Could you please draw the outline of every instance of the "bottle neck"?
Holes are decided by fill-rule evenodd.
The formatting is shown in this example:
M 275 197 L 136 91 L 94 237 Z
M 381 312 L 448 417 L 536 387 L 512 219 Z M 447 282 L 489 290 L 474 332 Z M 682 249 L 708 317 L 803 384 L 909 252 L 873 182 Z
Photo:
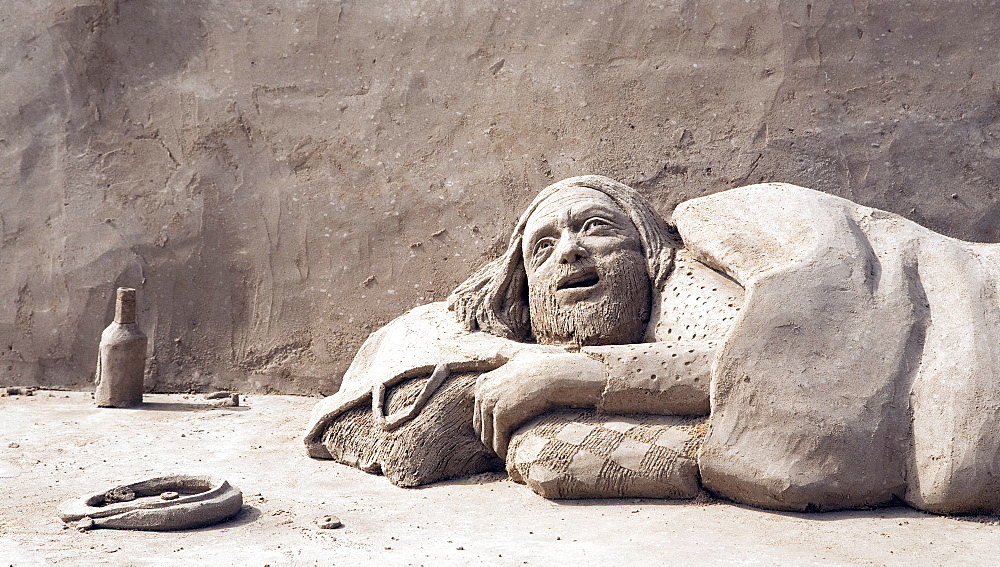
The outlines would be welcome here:
M 136 323 L 136 308 L 135 289 L 131 288 L 118 288 L 114 322 L 121 324 L 132 324 Z

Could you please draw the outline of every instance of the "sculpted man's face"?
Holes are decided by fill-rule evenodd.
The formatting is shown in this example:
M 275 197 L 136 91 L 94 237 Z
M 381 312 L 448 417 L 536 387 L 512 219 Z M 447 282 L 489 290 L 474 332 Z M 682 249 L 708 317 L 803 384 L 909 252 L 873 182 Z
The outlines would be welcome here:
M 584 187 L 572 187 L 558 192 L 541 203 L 528 220 L 522 243 L 522 250 L 528 283 L 530 318 L 536 341 L 546 344 L 576 344 L 581 345 L 624 344 L 642 341 L 650 313 L 651 287 L 639 234 L 629 217 L 615 202 L 602 192 Z

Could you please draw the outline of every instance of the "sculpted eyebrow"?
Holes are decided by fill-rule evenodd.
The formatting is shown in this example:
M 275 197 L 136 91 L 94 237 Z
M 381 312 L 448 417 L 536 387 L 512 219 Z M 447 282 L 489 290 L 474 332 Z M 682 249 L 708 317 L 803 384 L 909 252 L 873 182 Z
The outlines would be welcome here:
M 590 218 L 597 216 L 610 221 L 620 221 L 625 216 L 623 212 L 617 211 L 600 204 L 588 204 L 582 208 L 574 211 L 574 219 L 578 221 L 585 221 Z

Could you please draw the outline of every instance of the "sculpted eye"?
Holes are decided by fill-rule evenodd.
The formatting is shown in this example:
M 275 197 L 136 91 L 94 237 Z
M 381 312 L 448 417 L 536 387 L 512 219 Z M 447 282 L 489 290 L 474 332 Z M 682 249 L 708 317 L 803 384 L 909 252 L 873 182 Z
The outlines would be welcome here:
M 537 241 L 533 246 L 531 250 L 532 258 L 548 252 L 554 245 L 554 240 L 550 238 L 544 238 Z
M 598 217 L 594 217 L 587 220 L 582 227 L 584 233 L 604 229 L 612 229 L 616 226 L 611 222 L 603 218 Z

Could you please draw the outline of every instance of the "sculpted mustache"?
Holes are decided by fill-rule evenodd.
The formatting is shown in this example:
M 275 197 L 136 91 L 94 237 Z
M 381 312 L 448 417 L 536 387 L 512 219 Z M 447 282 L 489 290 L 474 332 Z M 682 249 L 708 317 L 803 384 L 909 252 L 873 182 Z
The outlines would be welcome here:
M 561 266 L 554 270 L 549 279 L 551 289 L 555 289 L 566 286 L 567 282 L 583 278 L 588 280 L 590 275 L 596 280 L 600 278 L 600 271 L 597 267 L 597 263 L 591 260 L 587 260 L 577 262 L 571 265 Z

